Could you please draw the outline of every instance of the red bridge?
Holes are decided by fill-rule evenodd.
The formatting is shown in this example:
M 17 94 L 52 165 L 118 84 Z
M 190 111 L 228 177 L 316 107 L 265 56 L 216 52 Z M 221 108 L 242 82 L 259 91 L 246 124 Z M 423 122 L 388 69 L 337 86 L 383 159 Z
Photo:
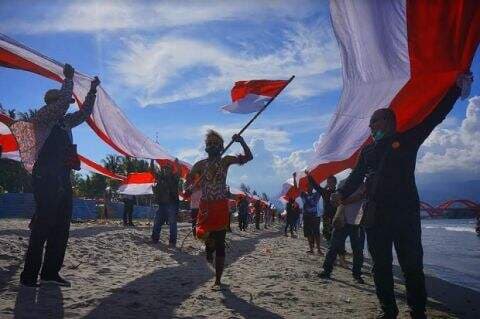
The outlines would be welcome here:
M 474 212 L 480 217 L 480 204 L 467 199 L 457 199 L 455 200 L 450 200 L 443 203 L 435 207 L 427 203 L 420 201 L 420 210 L 425 211 L 432 217 L 440 217 L 453 205 L 459 206 L 465 208 Z

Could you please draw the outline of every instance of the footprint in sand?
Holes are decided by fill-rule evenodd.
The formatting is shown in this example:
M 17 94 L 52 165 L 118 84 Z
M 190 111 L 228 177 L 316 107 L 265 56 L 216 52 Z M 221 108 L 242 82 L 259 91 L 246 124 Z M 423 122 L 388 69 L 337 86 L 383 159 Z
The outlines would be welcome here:
M 97 271 L 98 274 L 106 274 L 111 272 L 111 269 L 106 267 L 104 267 Z

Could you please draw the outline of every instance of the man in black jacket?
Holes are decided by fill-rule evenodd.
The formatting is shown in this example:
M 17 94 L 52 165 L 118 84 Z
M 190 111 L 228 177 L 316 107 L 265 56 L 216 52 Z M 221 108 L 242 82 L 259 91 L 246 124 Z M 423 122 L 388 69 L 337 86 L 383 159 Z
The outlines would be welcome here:
M 357 164 L 349 176 L 344 186 L 332 195 L 332 200 L 338 204 L 351 195 L 365 179 L 367 191 L 367 201 L 374 204 L 376 208 L 374 225 L 366 230 L 369 250 L 373 261 L 373 270 L 376 292 L 382 308 L 382 318 L 396 318 L 398 311 L 395 299 L 392 269 L 392 243 L 395 247 L 399 262 L 404 274 L 407 292 L 407 301 L 410 308 L 412 318 L 425 318 L 426 293 L 423 266 L 423 250 L 421 240 L 421 230 L 419 200 L 414 174 L 418 149 L 436 126 L 443 121 L 460 95 L 461 89 L 455 84 L 439 103 L 434 111 L 415 127 L 403 133 L 396 132 L 396 114 L 390 109 L 380 109 L 374 112 L 370 120 L 370 128 L 374 142 L 365 146 L 362 150 Z M 461 83 L 462 77 L 457 83 Z

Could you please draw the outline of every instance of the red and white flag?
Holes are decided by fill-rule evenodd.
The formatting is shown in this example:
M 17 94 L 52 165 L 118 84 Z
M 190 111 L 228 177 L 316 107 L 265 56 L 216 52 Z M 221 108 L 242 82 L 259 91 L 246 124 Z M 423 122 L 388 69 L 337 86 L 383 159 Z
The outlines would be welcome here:
M 429 115 L 456 80 L 458 76 L 469 69 L 480 39 L 480 0 L 434 1 L 400 0 L 393 1 L 373 0 L 353 1 L 349 0 L 330 0 L 330 13 L 335 35 L 339 44 L 343 69 L 343 89 L 341 98 L 327 131 L 316 150 L 315 159 L 308 167 L 318 183 L 330 176 L 355 165 L 360 149 L 369 139 L 369 118 L 376 109 L 390 107 L 396 113 L 398 130 L 402 132 L 419 124 Z M 295 191 L 286 181 L 283 188 L 283 195 L 287 197 L 295 197 Z M 307 182 L 305 176 L 300 177 L 300 188 L 305 188 Z
M 173 163 L 175 157 L 169 154 L 159 145 L 147 137 L 134 126 L 129 121 L 114 101 L 100 85 L 97 89 L 97 94 L 92 115 L 87 121 L 89 125 L 98 136 L 106 143 L 122 155 L 140 158 L 150 158 L 158 160 L 169 161 Z M 16 41 L 0 33 L 0 66 L 23 70 L 35 73 L 58 82 L 63 82 L 63 65 L 60 63 L 39 53 Z M 84 99 L 88 92 L 93 78 L 76 71 L 73 79 L 74 83 L 73 95 L 81 108 Z M 181 161 L 182 173 L 187 172 L 190 168 L 190 164 Z
M 151 172 L 141 172 L 137 173 L 129 173 L 127 177 L 119 188 L 118 193 L 126 195 L 142 195 L 153 194 L 153 186 L 155 183 L 155 178 Z
M 248 81 L 237 81 L 231 91 L 232 104 L 227 105 L 222 107 L 223 110 L 230 113 L 238 113 L 245 114 L 259 111 L 268 102 L 282 91 L 289 82 L 288 80 L 252 80 Z

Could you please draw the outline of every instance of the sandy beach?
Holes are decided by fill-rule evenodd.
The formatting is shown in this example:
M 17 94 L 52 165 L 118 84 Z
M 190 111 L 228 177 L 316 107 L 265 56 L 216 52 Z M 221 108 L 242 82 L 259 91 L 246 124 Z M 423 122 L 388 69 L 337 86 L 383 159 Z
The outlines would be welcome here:
M 150 228 L 147 221 L 137 222 L 137 228 L 123 228 L 119 222 L 72 224 L 69 243 L 62 275 L 73 283 L 71 288 L 44 286 L 37 289 L 19 287 L 19 275 L 23 266 L 23 257 L 27 246 L 29 233 L 27 220 L 13 219 L 3 219 L 0 223 L 0 318 L 373 318 L 377 310 L 377 303 L 368 260 L 364 268 L 366 285 L 359 285 L 353 281 L 350 270 L 336 266 L 331 280 L 321 280 L 317 277 L 324 257 L 306 254 L 306 244 L 303 238 L 285 238 L 278 225 L 270 230 L 255 232 L 251 226 L 249 232 L 239 233 L 234 226 L 234 232 L 228 235 L 227 266 L 224 277 L 225 289 L 212 291 L 213 273 L 204 260 L 202 244 L 189 236 L 182 249 L 171 250 L 164 244 L 152 245 L 149 240 Z M 439 279 L 427 277 L 427 286 L 429 293 L 428 316 L 434 318 L 480 318 L 480 294 L 472 290 L 451 284 Z M 399 275 L 396 286 L 401 318 L 408 318 L 403 283 Z M 187 223 L 179 226 L 179 245 L 189 229 Z M 161 242 L 166 243 L 168 232 L 164 225 Z

